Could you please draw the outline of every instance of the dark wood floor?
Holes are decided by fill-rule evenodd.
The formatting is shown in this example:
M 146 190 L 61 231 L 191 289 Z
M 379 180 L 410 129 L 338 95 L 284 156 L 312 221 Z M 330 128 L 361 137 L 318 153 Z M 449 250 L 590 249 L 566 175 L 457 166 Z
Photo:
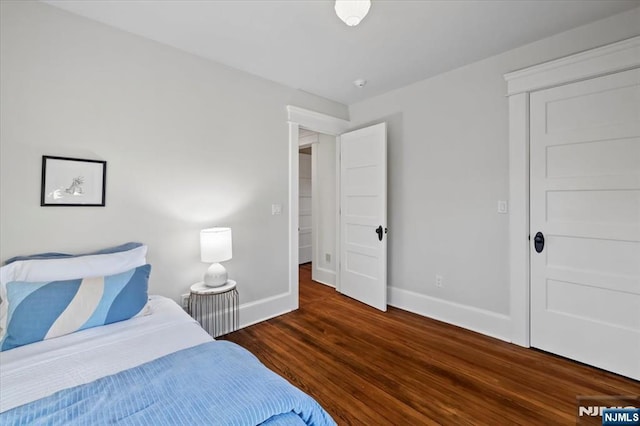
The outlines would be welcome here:
M 315 398 L 334 418 L 339 425 L 407 425 L 438 424 L 453 425 L 516 424 L 576 424 L 577 396 L 613 395 L 640 395 L 640 383 L 536 350 L 524 348 L 391 307 L 383 313 L 339 294 L 334 289 L 312 281 L 309 266 L 300 268 L 300 309 L 296 311 L 227 335 L 225 339 L 238 343 L 251 351 L 266 365 Z

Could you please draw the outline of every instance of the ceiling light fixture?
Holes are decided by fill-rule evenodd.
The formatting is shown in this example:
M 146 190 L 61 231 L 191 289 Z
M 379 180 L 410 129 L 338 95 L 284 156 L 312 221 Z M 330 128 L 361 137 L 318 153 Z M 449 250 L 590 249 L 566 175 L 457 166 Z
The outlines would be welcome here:
M 336 0 L 335 5 L 335 10 L 338 17 L 348 26 L 357 26 L 367 14 L 371 6 L 371 0 Z

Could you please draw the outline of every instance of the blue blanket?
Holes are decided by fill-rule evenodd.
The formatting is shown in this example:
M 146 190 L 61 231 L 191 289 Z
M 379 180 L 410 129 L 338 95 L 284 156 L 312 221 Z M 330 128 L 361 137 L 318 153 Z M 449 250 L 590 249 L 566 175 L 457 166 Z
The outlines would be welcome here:
M 125 425 L 257 425 L 263 423 L 270 425 L 336 425 L 327 412 L 313 399 L 261 364 L 255 356 L 239 346 L 225 341 L 214 341 L 176 352 L 140 366 L 97 380 L 91 383 L 60 391 L 50 396 L 13 409 L 0 414 L 1 425 L 99 425 L 115 423 Z

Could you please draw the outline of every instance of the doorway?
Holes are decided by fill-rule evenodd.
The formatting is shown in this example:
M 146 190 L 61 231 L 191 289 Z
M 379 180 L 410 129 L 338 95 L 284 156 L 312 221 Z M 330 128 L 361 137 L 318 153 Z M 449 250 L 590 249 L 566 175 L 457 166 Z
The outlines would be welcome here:
M 289 255 L 289 292 L 285 295 L 290 311 L 299 308 L 299 275 L 300 219 L 299 215 L 300 199 L 299 163 L 300 149 L 300 131 L 311 131 L 333 138 L 335 142 L 335 153 L 330 155 L 329 162 L 335 165 L 335 172 L 331 175 L 335 180 L 335 205 L 332 214 L 335 218 L 335 243 L 331 246 L 336 255 L 319 250 L 312 256 L 317 265 L 321 259 L 332 261 L 335 268 L 335 289 L 348 296 L 382 310 L 386 310 L 387 290 L 386 272 L 387 218 L 386 191 L 386 123 L 382 122 L 374 125 L 347 132 L 351 126 L 348 121 L 288 105 L 289 143 Z M 314 152 L 320 144 L 312 144 L 312 162 Z M 327 233 L 314 232 L 316 236 Z
M 299 306 L 299 224 L 299 166 L 300 128 L 335 138 L 336 149 L 337 151 L 341 140 L 338 136 L 346 131 L 350 126 L 349 121 L 289 105 L 287 106 L 289 133 L 289 216 L 289 291 L 286 297 L 287 310 L 297 310 Z M 339 271 L 336 271 L 335 281 L 339 287 Z M 337 170 L 335 179 L 339 181 L 339 174 Z M 336 228 L 336 242 L 338 237 L 338 232 Z M 335 212 L 336 218 L 338 212 Z
M 336 251 L 337 204 L 336 183 L 336 137 L 312 131 L 301 127 L 299 133 L 299 208 L 298 212 L 299 222 L 298 264 L 308 264 L 312 273 L 312 279 L 317 282 L 334 287 L 336 282 Z
M 313 257 L 313 237 L 315 236 L 312 231 L 313 213 L 312 204 L 313 200 L 312 193 L 312 151 L 311 146 L 303 146 L 302 143 L 299 152 L 299 225 L 298 229 L 299 235 L 299 257 L 298 262 L 300 265 L 305 264 L 311 264 Z M 301 142 L 303 138 L 301 130 Z
M 637 305 L 638 262 L 633 250 L 623 251 L 627 257 L 619 255 L 622 246 L 639 243 L 637 205 L 637 165 L 633 167 L 633 141 L 638 141 L 637 104 L 637 76 L 632 84 L 616 84 L 625 72 L 640 67 L 637 51 L 640 38 L 636 37 L 506 74 L 509 105 L 510 259 L 512 342 L 526 347 L 536 346 L 605 368 L 616 358 L 609 357 L 614 351 L 627 357 L 612 367 L 620 373 L 637 378 L 640 371 Z M 547 323 L 538 321 L 541 312 L 551 320 L 551 315 L 563 315 L 563 325 L 584 323 L 571 330 L 561 324 L 541 337 L 575 347 L 583 342 L 595 342 L 599 347 L 559 350 L 538 339 L 544 330 L 534 328 Z M 590 94 L 588 85 L 602 85 L 614 82 L 612 88 L 597 87 Z M 549 139 L 566 132 L 565 143 Z M 560 328 L 568 331 L 564 340 L 556 335 Z M 633 337 L 629 340 L 618 338 L 628 330 Z M 561 95 L 557 99 L 543 98 L 555 94 Z M 560 93 L 576 89 L 574 94 Z M 584 337 L 576 344 L 575 336 Z M 629 106 L 619 108 L 626 101 Z M 620 298 L 616 293 L 627 293 Z M 547 274 L 553 268 L 554 276 Z M 630 345 L 632 352 L 624 351 Z M 603 328 L 616 329 L 603 332 Z

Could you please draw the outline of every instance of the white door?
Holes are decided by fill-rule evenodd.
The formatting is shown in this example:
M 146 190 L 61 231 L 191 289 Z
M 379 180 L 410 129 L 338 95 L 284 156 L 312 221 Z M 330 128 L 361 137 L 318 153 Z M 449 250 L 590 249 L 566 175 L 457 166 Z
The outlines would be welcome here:
M 386 150 L 386 122 L 344 134 L 340 138 L 340 276 L 339 291 L 344 294 L 383 311 L 387 309 L 386 258 L 387 238 L 386 234 L 387 216 L 386 193 L 387 189 Z
M 299 153 L 299 246 L 299 264 L 307 263 L 312 261 L 312 156 L 308 154 Z
M 640 380 L 640 70 L 636 69 L 533 93 L 530 98 L 531 248 L 531 345 L 535 347 Z M 544 247 L 540 253 L 536 251 L 535 235 L 539 232 L 544 235 Z

